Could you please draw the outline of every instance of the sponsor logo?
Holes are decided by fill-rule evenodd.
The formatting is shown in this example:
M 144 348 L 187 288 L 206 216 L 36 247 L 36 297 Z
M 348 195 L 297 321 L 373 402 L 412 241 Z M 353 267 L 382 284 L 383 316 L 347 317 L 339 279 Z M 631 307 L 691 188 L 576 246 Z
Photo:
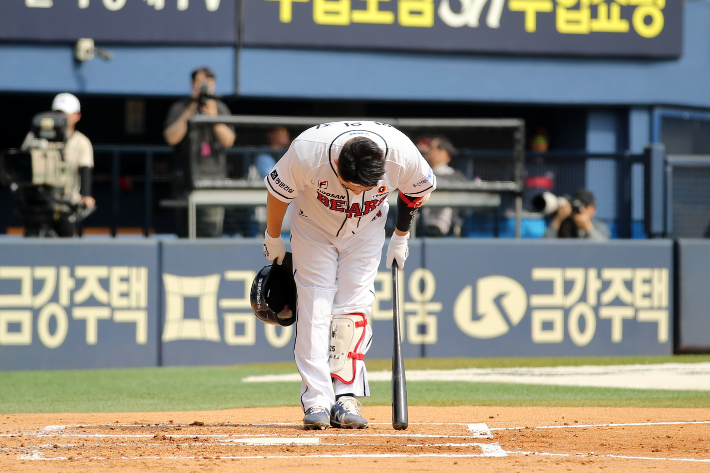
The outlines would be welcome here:
M 318 186 L 319 188 L 326 189 L 328 188 L 328 181 L 319 181 Z
M 318 192 L 317 199 L 327 208 L 332 211 L 346 213 L 348 218 L 352 218 L 361 217 L 374 211 L 378 206 L 384 202 L 385 198 L 372 200 L 364 202 L 362 206 L 358 203 L 354 203 L 347 208 L 347 203 L 343 198 L 342 195 L 340 199 L 326 197 L 326 193 Z
M 415 184 L 414 185 L 413 187 L 418 187 L 427 183 L 429 183 L 429 179 L 427 178 Z
M 319 190 L 318 189 L 318 193 L 331 198 L 338 199 L 345 199 L 345 196 L 343 195 L 337 194 L 333 194 Z
M 380 186 L 378 189 L 378 193 L 384 193 L 387 189 L 387 187 L 385 186 Z
M 277 186 L 281 188 L 288 193 L 293 193 L 294 189 L 291 188 L 278 177 L 278 174 L 276 170 L 273 170 L 270 174 L 271 179 L 272 179 Z

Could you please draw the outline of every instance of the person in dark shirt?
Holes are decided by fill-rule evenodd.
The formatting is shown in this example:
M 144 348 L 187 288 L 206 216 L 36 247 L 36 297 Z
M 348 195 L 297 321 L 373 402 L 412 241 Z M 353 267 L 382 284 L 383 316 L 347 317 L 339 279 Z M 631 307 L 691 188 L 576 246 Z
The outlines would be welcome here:
M 197 127 L 197 159 L 194 167 L 190 167 L 190 141 L 188 137 L 188 120 L 198 113 L 211 116 L 232 115 L 226 104 L 214 98 L 216 83 L 214 73 L 208 68 L 204 67 L 195 70 L 192 74 L 192 91 L 190 97 L 179 100 L 172 105 L 165 120 L 164 137 L 167 143 L 175 148 L 175 172 L 174 192 L 178 198 L 182 198 L 192 187 L 192 178 L 227 178 L 225 149 L 233 145 L 236 137 L 234 129 L 224 124 Z M 207 208 L 198 208 L 197 217 L 198 236 L 221 237 L 224 217 L 224 207 L 209 207 Z M 178 219 L 178 234 L 185 237 L 187 232 L 185 212 L 180 212 Z

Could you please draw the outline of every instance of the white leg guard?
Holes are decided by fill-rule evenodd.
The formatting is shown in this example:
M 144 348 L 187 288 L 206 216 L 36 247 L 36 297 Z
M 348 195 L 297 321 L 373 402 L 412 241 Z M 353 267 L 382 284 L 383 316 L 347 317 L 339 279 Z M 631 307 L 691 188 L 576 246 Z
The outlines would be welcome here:
M 331 323 L 329 366 L 331 371 L 331 376 L 346 384 L 352 384 L 355 378 L 356 366 L 356 360 L 364 360 L 366 354 L 362 350 L 366 335 L 367 321 L 365 314 L 350 314 L 346 315 L 337 315 L 333 316 Z

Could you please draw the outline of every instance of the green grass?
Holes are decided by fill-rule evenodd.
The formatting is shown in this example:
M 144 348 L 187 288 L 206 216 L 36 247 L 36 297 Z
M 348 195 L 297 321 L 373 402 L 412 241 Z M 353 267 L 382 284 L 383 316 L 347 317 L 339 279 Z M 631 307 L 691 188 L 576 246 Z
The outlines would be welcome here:
M 242 383 L 241 379 L 250 375 L 296 373 L 294 363 L 271 364 L 224 367 L 200 367 L 0 372 L 0 413 L 119 412 L 214 410 L 239 407 L 298 406 L 300 383 Z M 459 405 L 512 406 L 571 406 L 658 407 L 710 407 L 710 393 L 694 391 L 674 391 L 592 388 L 491 383 L 440 382 L 410 382 L 408 386 L 409 405 L 453 406 Z M 411 359 L 406 362 L 407 369 L 447 369 L 477 367 L 556 366 L 710 361 L 709 355 L 684 355 L 671 357 L 537 358 L 445 359 Z M 372 382 L 372 397 L 365 402 L 369 405 L 388 405 L 390 401 L 390 385 L 386 382 Z M 390 369 L 390 360 L 368 360 L 368 370 Z

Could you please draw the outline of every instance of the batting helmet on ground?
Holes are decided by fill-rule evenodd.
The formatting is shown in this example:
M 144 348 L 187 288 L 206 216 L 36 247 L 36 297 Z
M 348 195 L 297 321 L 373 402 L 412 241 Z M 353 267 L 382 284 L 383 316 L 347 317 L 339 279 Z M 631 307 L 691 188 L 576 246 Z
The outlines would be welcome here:
M 284 326 L 291 326 L 296 320 L 296 306 L 297 294 L 292 265 L 292 254 L 287 252 L 281 265 L 275 263 L 262 268 L 253 281 L 250 294 L 250 302 L 255 315 L 262 321 L 268 324 Z

